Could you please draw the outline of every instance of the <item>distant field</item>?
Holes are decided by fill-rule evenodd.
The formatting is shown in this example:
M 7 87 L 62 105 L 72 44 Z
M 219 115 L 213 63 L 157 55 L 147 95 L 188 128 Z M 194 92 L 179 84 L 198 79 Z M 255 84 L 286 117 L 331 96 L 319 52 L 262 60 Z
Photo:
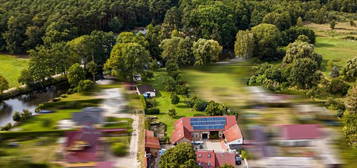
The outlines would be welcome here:
M 315 46 L 317 53 L 321 54 L 326 61 L 330 61 L 334 64 L 338 66 L 344 66 L 348 60 L 354 57 L 357 57 L 357 40 L 349 40 L 343 39 L 348 36 L 357 37 L 357 27 L 353 27 L 348 24 L 350 23 L 345 22 L 343 23 L 338 23 L 335 29 L 331 31 L 329 24 L 308 24 L 307 26 L 313 29 L 317 35 L 316 46 Z
M 18 86 L 20 85 L 17 81 L 20 75 L 21 71 L 27 67 L 29 60 L 30 59 L 20 58 L 15 56 L 0 54 L 0 75 L 4 76 L 8 81 L 11 88 L 12 87 Z

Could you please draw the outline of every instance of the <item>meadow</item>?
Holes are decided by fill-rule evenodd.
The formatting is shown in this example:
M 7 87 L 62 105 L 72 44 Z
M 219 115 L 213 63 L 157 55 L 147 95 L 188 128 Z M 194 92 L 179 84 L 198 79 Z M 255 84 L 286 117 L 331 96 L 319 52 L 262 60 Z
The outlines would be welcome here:
M 15 56 L 3 54 L 0 54 L 0 75 L 1 75 L 7 79 L 9 83 L 9 87 L 15 87 L 21 85 L 18 83 L 18 79 L 20 75 L 22 70 L 26 68 L 29 62 L 29 59 Z

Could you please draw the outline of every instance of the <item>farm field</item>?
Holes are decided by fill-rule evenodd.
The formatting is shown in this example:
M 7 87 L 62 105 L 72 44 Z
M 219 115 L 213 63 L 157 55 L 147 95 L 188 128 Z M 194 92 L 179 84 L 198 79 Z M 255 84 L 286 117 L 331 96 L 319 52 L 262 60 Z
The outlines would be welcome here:
M 22 58 L 10 55 L 2 54 L 0 52 L 0 75 L 1 75 L 7 79 L 9 83 L 9 87 L 15 87 L 20 85 L 17 81 L 20 75 L 22 70 L 26 68 L 29 62 L 29 59 L 25 58 Z
M 315 46 L 316 52 L 322 55 L 327 65 L 328 60 L 335 65 L 340 66 L 344 66 L 348 60 L 352 58 L 357 56 L 357 40 L 352 40 L 344 39 L 348 36 L 357 38 L 357 27 L 350 26 L 348 22 L 343 22 L 337 23 L 336 27 L 333 31 L 328 24 L 309 24 L 306 26 L 315 31 L 317 37 Z M 329 67 L 325 70 L 328 70 L 332 67 Z

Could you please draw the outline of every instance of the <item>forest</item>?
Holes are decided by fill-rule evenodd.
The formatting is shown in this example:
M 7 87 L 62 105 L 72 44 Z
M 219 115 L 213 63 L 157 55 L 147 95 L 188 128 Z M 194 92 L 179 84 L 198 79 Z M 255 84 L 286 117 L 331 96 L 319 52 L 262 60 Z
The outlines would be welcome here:
M 56 75 L 66 74 L 71 87 L 80 91 L 90 87 L 96 79 L 106 73 L 115 76 L 122 81 L 131 81 L 139 74 L 145 80 L 153 77 L 153 72 L 163 66 L 173 77 L 179 69 L 193 66 L 197 67 L 236 57 L 257 63 L 252 74 L 246 82 L 249 86 L 262 86 L 274 92 L 282 93 L 293 90 L 312 98 L 325 99 L 329 105 L 338 111 L 337 117 L 344 117 L 346 141 L 349 145 L 357 147 L 357 88 L 356 84 L 357 74 L 357 57 L 348 60 L 340 67 L 331 65 L 330 72 L 326 72 L 327 61 L 315 51 L 317 36 L 315 31 L 305 25 L 305 23 L 328 24 L 333 31 L 337 22 L 348 22 L 352 27 L 356 27 L 357 0 L 351 0 L 10 0 L 0 0 L 0 52 L 4 53 L 26 55 L 30 58 L 29 65 L 21 74 L 19 82 L 30 86 L 44 82 Z M 0 92 L 9 88 L 6 80 L 0 75 Z M 174 77 L 165 81 L 168 87 L 176 85 Z M 133 31 L 139 28 L 145 28 L 144 34 Z M 183 93 L 188 88 L 179 88 Z M 350 38 L 357 38 L 354 33 Z

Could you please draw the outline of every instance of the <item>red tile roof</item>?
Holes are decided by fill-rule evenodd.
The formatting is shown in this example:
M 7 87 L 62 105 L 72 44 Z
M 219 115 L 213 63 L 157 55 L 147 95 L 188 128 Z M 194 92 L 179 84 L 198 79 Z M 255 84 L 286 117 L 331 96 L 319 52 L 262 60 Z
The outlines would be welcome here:
M 230 152 L 216 153 L 214 151 L 208 150 L 199 150 L 197 151 L 196 152 L 196 160 L 199 165 L 204 168 L 212 168 L 219 167 L 225 165 L 230 165 L 235 166 L 235 154 Z
M 184 138 L 191 140 L 192 139 L 191 132 L 210 131 L 223 131 L 227 130 L 227 136 L 225 133 L 225 136 L 230 138 L 229 142 L 235 140 L 234 138 L 241 138 L 242 136 L 239 128 L 236 122 L 236 117 L 232 115 L 230 116 L 210 116 L 190 117 L 183 117 L 176 121 L 175 125 L 175 129 L 171 137 L 171 143 L 175 143 Z M 190 120 L 192 118 L 209 118 L 212 117 L 222 117 L 226 118 L 226 123 L 224 127 L 224 129 L 219 129 L 201 130 L 194 130 L 192 127 Z M 239 130 L 235 130 L 233 129 L 238 129 Z M 231 127 L 235 126 L 234 127 L 234 128 Z
M 230 152 L 226 152 L 222 153 L 215 153 L 216 157 L 216 167 L 220 167 L 226 165 L 230 165 L 234 166 L 236 165 L 235 162 L 235 154 Z
M 242 135 L 240 129 L 236 123 L 235 125 L 234 125 L 228 129 L 223 132 L 225 136 L 226 141 L 229 142 L 236 141 L 234 140 L 241 139 L 242 137 Z
M 215 155 L 214 151 L 198 150 L 200 151 L 196 151 L 196 160 L 199 165 L 204 168 L 215 168 L 216 166 L 216 162 Z
M 65 144 L 65 149 L 66 147 L 67 152 L 65 156 L 66 161 L 71 163 L 78 162 L 89 162 L 96 161 L 97 157 L 96 154 L 97 148 L 98 150 L 100 132 L 98 131 L 94 128 L 88 128 L 86 127 L 79 131 L 74 131 L 68 132 L 66 133 L 67 141 Z M 86 147 L 79 148 L 75 150 L 72 150 L 73 147 L 74 149 L 77 143 L 78 146 L 78 142 L 84 143 Z
M 317 139 L 321 137 L 321 132 L 318 124 L 294 124 L 292 125 L 280 125 L 281 130 L 281 138 L 285 140 L 289 140 L 308 139 Z
M 160 143 L 157 137 L 155 137 L 153 131 L 145 130 L 145 147 L 148 148 L 158 149 L 162 148 L 160 147 Z

